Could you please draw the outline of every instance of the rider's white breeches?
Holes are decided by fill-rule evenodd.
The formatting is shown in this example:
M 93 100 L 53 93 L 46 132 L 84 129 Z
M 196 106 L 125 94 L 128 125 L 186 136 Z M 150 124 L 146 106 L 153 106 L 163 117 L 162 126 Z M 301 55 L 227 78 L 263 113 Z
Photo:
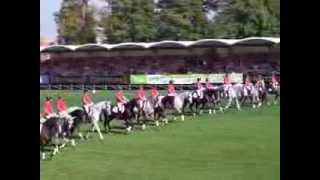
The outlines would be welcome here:
M 124 104 L 122 103 L 117 103 L 117 106 L 120 112 L 123 113 L 124 113 L 125 109 Z
M 47 115 L 43 118 L 49 119 L 53 117 L 57 117 L 59 116 L 55 113 L 52 113 Z
M 94 103 L 89 103 L 91 104 L 84 105 L 84 108 L 87 114 L 89 114 L 90 111 L 93 104 Z
M 203 89 L 199 89 L 195 91 L 197 92 L 197 93 L 201 100 L 203 97 Z

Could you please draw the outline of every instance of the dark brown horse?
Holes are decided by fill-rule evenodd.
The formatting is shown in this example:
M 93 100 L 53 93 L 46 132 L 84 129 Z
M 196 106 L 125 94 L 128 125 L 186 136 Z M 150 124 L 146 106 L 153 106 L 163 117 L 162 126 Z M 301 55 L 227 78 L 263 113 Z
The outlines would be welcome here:
M 44 148 L 45 146 L 51 144 L 49 143 L 53 143 L 55 146 L 54 150 L 52 152 L 52 156 L 54 156 L 59 150 L 58 144 L 57 140 L 59 139 L 59 134 L 61 134 L 61 132 L 59 132 L 59 123 L 58 125 L 59 118 L 57 117 L 52 117 L 44 122 L 40 130 L 40 151 L 42 154 L 42 159 L 45 159 L 45 155 Z

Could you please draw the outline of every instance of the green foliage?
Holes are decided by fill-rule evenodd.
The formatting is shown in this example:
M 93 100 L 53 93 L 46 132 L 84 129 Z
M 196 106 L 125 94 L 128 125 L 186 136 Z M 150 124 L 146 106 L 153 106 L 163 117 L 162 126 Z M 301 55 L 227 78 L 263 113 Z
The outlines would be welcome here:
M 202 4 L 203 4 L 202 0 L 159 0 L 158 7 L 162 10 L 157 14 L 156 20 L 158 25 L 157 32 L 156 36 L 158 40 L 167 40 L 165 39 L 174 40 L 192 40 L 199 39 L 205 36 L 206 32 L 207 21 L 205 17 L 205 14 L 202 8 Z
M 96 22 L 93 15 L 94 14 L 93 9 L 90 9 L 86 4 L 82 4 L 77 1 L 79 0 L 63 0 L 62 2 L 61 9 L 55 13 L 55 19 L 58 27 L 58 31 L 59 37 L 63 40 L 65 44 L 76 44 L 93 43 L 95 42 L 96 34 L 95 35 Z
M 114 0 L 110 3 L 112 3 L 112 15 L 105 16 L 101 21 L 102 26 L 105 28 L 106 35 L 109 43 L 129 42 L 146 41 L 150 41 L 154 40 L 154 35 L 156 31 L 156 26 L 154 22 L 154 9 L 155 7 L 153 2 L 149 0 Z
M 111 12 L 101 15 L 101 19 L 97 23 L 94 17 L 94 10 L 87 5 L 88 1 L 72 0 L 63 0 L 61 9 L 56 15 L 56 21 L 59 28 L 58 33 L 68 44 L 91 43 L 95 42 L 95 29 L 98 25 L 104 28 L 106 38 L 108 43 L 133 42 L 145 42 L 167 40 L 195 40 L 203 38 L 243 38 L 253 36 L 280 36 L 280 0 L 159 0 L 157 4 L 152 0 L 100 0 L 103 1 L 108 1 L 111 7 Z M 205 14 L 212 11 L 216 14 L 212 20 L 207 18 Z
M 233 0 L 230 4 L 223 9 L 217 16 L 214 21 L 211 25 L 213 26 L 213 31 L 217 37 L 222 38 L 243 38 L 253 36 L 280 36 L 280 27 L 279 4 L 279 0 Z

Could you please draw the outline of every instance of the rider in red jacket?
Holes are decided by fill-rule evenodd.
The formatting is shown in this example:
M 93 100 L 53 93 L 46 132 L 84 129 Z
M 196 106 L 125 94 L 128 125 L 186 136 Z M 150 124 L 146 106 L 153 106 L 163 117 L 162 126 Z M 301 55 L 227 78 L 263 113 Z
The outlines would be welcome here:
M 205 86 L 207 89 L 213 89 L 213 85 L 210 83 L 208 78 L 206 78 L 205 83 L 206 81 Z
M 168 92 L 168 96 L 167 94 L 168 101 L 172 108 L 173 106 L 174 108 L 174 99 L 176 94 L 175 87 L 172 80 L 170 80 L 168 86 L 167 90 Z
M 82 95 L 82 100 L 83 106 L 87 114 L 89 114 L 90 108 L 93 104 L 92 99 L 91 101 L 91 97 L 88 91 L 86 90 L 85 89 L 83 96 Z
M 49 97 L 46 97 L 46 100 L 44 104 L 43 111 L 43 117 L 47 119 L 48 119 L 54 116 L 55 114 L 54 115 L 51 99 L 53 98 Z
M 123 92 L 121 89 L 117 91 L 115 95 L 116 97 L 117 106 L 121 113 L 123 113 L 125 109 L 124 106 L 124 105 L 127 101 L 126 97 L 125 97 Z
M 144 103 L 146 99 L 145 94 L 143 87 L 144 86 L 140 86 L 139 90 L 136 92 L 135 96 L 140 107 L 141 108 L 143 108 Z

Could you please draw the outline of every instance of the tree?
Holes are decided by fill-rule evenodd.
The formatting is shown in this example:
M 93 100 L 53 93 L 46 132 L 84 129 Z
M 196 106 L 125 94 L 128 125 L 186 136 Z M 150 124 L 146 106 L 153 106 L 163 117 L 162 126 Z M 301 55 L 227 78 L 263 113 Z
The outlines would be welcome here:
M 61 9 L 55 13 L 55 18 L 58 28 L 59 43 L 68 44 L 75 44 L 94 43 L 96 36 L 95 32 L 96 24 L 97 23 L 94 17 L 94 13 L 92 9 L 88 6 L 88 0 L 63 0 L 62 2 Z
M 160 10 L 157 16 L 157 22 L 158 26 L 157 31 L 157 40 L 193 40 L 198 39 L 204 37 L 207 33 L 206 29 L 207 21 L 203 7 L 203 0 L 161 0 L 157 3 Z
M 154 40 L 154 35 L 156 31 L 155 27 L 154 18 L 154 12 L 155 6 L 153 1 L 147 0 L 134 0 L 136 1 L 128 0 L 111 0 L 111 15 L 106 16 L 102 19 L 101 23 L 104 29 L 109 43 L 130 42 L 135 42 L 139 41 L 142 42 L 146 42 Z
M 229 5 L 224 7 L 215 19 L 215 20 L 211 25 L 215 36 L 219 38 L 243 38 L 253 36 L 280 36 L 280 25 L 279 4 L 279 0 L 232 0 Z

